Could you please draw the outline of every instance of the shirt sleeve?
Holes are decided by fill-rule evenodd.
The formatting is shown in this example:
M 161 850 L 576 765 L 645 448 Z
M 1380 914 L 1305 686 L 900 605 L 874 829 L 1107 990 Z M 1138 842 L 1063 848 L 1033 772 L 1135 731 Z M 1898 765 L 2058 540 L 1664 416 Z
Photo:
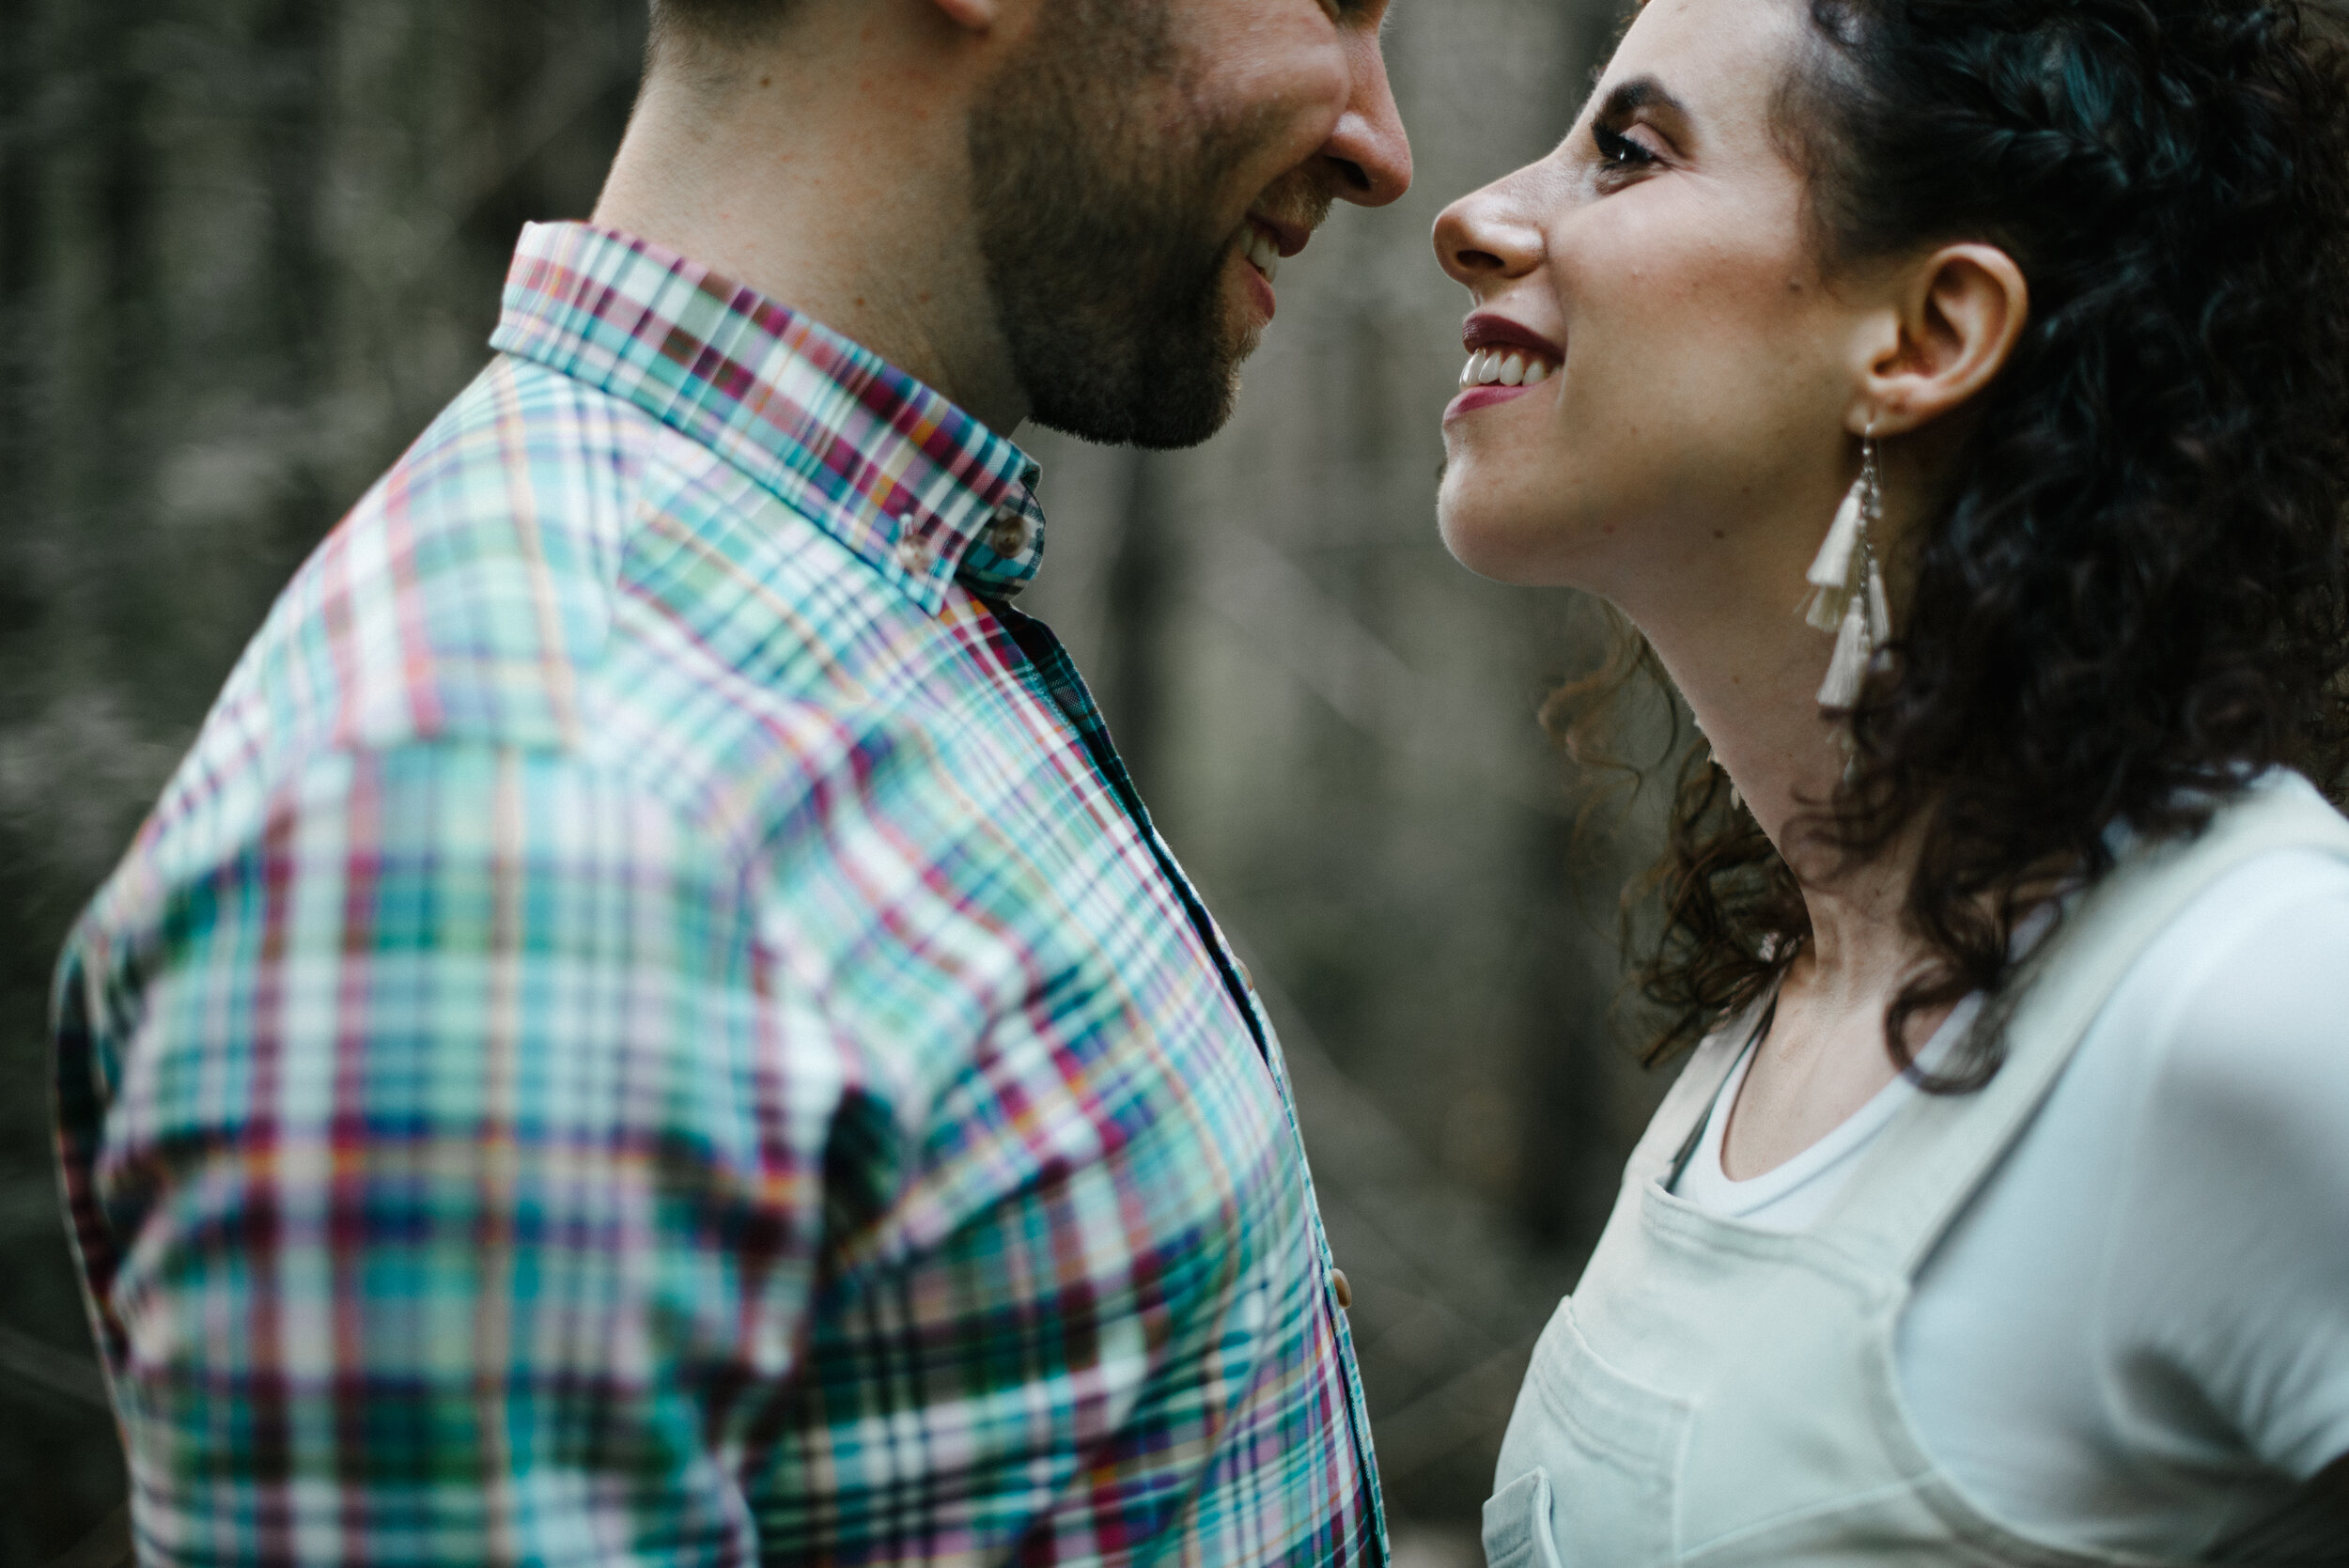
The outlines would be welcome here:
M 818 1174 L 844 1069 L 820 1019 L 758 951 L 735 875 L 659 803 L 560 754 L 438 744 L 328 756 L 274 803 L 253 838 L 169 890 L 125 1018 L 93 1185 L 117 1265 L 99 1303 L 136 1490 L 141 1561 L 160 1563 L 739 1562 L 756 1554 L 735 1468 L 799 1352 L 822 1221 Z
M 2270 859 L 2246 870 L 2227 922 L 2215 929 L 2199 971 L 2182 989 L 2131 1159 L 2136 1168 L 2113 1256 L 2134 1260 L 2108 1295 L 2133 1342 L 2165 1371 L 2141 1385 L 2214 1410 L 2262 1463 L 2303 1482 L 2349 1453 L 2349 865 L 2308 853 Z

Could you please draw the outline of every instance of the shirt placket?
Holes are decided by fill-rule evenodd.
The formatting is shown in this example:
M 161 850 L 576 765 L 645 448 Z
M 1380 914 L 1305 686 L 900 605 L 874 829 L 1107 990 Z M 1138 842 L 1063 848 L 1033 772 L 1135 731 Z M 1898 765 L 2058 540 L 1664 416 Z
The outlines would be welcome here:
M 1265 1014 L 1241 964 L 1154 826 L 1087 686 L 1055 634 L 1042 622 L 993 598 L 983 601 L 1010 635 L 1054 709 L 1073 730 L 1097 777 L 1107 786 L 1150 852 L 1161 876 L 1175 893 L 1267 1064 L 1283 1113 L 1321 1277 L 1319 1295 L 1336 1342 L 1346 1395 L 1349 1432 L 1360 1479 L 1371 1504 L 1373 1547 L 1380 1563 L 1388 1561 L 1386 1520 L 1366 1408 L 1345 1312 L 1334 1305 L 1332 1278 L 1336 1267 L 1319 1211 L 1291 1085 Z

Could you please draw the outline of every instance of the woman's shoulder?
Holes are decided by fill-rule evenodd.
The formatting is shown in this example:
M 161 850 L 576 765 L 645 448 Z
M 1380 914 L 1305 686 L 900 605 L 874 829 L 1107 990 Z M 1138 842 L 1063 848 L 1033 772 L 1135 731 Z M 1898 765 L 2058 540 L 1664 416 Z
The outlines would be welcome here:
M 2270 1105 L 2284 1083 L 2336 1079 L 2349 1086 L 2349 856 L 2305 846 L 2270 850 L 2232 868 L 2188 903 L 2135 964 L 2113 999 L 2112 1012 L 2130 1016 L 2127 1032 L 2154 1046 L 2162 1100 L 2180 1095 L 2198 1105 L 2247 1093 Z
M 2227 828 L 2243 858 L 2196 891 L 2137 957 L 2109 1001 L 2095 1035 L 2126 1034 L 2140 1068 L 2152 1058 L 2164 1063 L 2163 1077 L 2197 1081 L 2207 1076 L 2257 1076 L 2263 1067 L 2287 1067 L 2306 1048 L 2328 1056 L 2349 1001 L 2349 823 L 2302 775 L 2279 768 L 2249 783 L 2242 798 L 2223 808 L 2212 832 Z M 2126 860 L 2132 853 L 2129 834 L 2121 830 L 2114 848 Z
M 2349 1121 L 2349 856 L 2304 846 L 2270 850 L 2236 865 L 2196 896 L 2141 955 L 2115 993 L 2085 1047 L 2128 1056 L 2141 1138 L 2159 1149 L 2169 1170 L 2218 1166 L 2287 1180 L 2294 1163 L 2315 1158 L 2349 1181 L 2349 1149 L 2338 1133 Z
M 2309 847 L 2265 853 L 2238 866 L 2200 894 L 2140 958 L 2082 1049 L 2110 1052 L 2105 1082 L 2131 1087 L 2113 1098 L 2127 1113 L 2101 1308 L 2110 1338 L 2186 1374 L 2261 1459 L 2302 1479 L 2349 1449 L 2349 1250 L 2339 1244 L 2349 1223 L 2349 858 Z

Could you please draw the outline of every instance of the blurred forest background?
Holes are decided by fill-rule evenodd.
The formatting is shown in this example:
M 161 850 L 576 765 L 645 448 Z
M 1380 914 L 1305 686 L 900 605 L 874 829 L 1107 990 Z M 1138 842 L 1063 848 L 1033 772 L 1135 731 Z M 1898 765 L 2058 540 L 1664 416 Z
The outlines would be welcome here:
M 1618 893 L 1653 842 L 1652 803 L 1610 804 L 1577 832 L 1608 780 L 1575 778 L 1533 722 L 1544 691 L 1599 661 L 1600 618 L 1587 602 L 1480 582 L 1447 558 L 1432 523 L 1442 406 L 1454 390 L 1466 296 L 1439 272 L 1426 236 L 1443 203 L 1548 149 L 1566 130 L 1622 8 L 1619 0 L 1397 0 L 1387 50 L 1418 158 L 1413 194 L 1378 213 L 1346 208 L 1282 279 L 1282 308 L 1230 431 L 1196 453 L 1143 456 L 1021 432 L 1046 468 L 1052 551 L 1032 602 L 1076 647 L 1167 833 L 1240 942 L 1281 1018 L 1334 1244 L 1357 1291 L 1353 1317 L 1402 1556 L 1423 1568 L 1476 1561 L 1477 1512 L 1531 1343 L 1597 1235 L 1620 1164 L 1660 1086 L 1631 1063 L 1613 936 Z M 61 934 L 128 839 L 282 582 L 341 513 L 484 361 L 507 253 L 524 220 L 585 215 L 633 96 L 645 22 L 635 0 L 0 0 L 0 1568 L 49 1563 L 119 1504 L 124 1482 L 61 1231 L 50 1161 L 45 993 Z M 1663 743 L 1660 706 L 1632 741 Z

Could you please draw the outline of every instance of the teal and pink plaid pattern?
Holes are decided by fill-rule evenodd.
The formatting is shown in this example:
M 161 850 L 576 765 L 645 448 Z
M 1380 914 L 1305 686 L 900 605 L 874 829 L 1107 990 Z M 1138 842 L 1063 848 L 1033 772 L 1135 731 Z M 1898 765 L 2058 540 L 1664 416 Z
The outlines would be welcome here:
M 130 1454 L 141 1558 L 150 1564 L 1351 1564 L 1386 1557 L 1368 1432 L 1276 1046 L 1238 966 L 1144 815 L 1081 684 L 1048 631 L 1008 606 L 1042 549 L 1030 465 L 1015 447 L 856 346 L 675 256 L 580 225 L 525 234 L 490 366 L 330 537 L 278 603 L 134 846 L 76 930 L 57 986 L 60 1144 L 83 1265 Z

